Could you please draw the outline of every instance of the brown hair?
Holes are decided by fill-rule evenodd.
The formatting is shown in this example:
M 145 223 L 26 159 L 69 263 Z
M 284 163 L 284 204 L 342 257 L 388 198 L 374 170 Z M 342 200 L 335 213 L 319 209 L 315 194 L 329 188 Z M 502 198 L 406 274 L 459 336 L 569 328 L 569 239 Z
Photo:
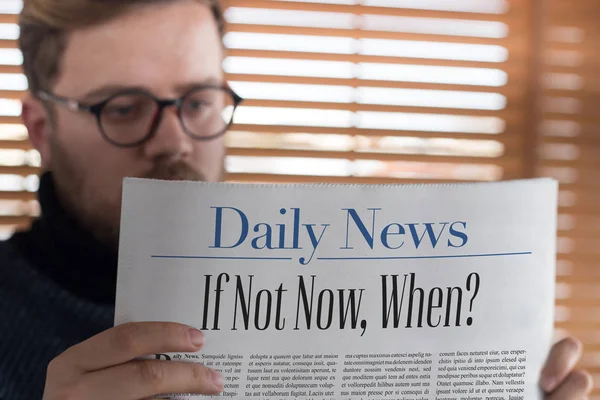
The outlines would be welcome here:
M 145 4 L 164 3 L 182 0 L 24 0 L 24 6 L 19 18 L 20 32 L 19 45 L 23 55 L 23 64 L 24 72 L 29 82 L 30 91 L 35 94 L 38 90 L 48 90 L 51 83 L 59 74 L 61 59 L 64 52 L 68 33 L 78 29 L 104 23 L 125 13 L 134 7 Z M 224 35 L 225 23 L 222 9 L 218 0 L 195 0 L 209 6 L 217 23 L 221 36 Z

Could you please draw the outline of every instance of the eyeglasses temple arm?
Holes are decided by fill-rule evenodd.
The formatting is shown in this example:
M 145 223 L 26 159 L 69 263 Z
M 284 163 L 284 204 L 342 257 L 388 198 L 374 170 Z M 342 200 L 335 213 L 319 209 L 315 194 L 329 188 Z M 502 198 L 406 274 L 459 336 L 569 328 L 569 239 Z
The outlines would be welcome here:
M 73 111 L 90 111 L 91 107 L 87 105 L 82 104 L 75 100 L 66 98 L 59 96 L 43 91 L 38 91 L 38 97 L 42 100 L 52 102 L 64 105 L 64 106 Z

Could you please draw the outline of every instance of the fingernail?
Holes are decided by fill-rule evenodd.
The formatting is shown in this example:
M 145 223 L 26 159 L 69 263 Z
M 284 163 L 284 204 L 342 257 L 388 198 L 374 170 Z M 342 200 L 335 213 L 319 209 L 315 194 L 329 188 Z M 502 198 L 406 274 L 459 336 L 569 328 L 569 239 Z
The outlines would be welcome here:
M 197 347 L 201 347 L 204 343 L 204 336 L 202 332 L 198 330 L 194 329 L 190 329 L 189 333 L 190 339 L 193 345 Z
M 223 377 L 220 372 L 219 372 L 215 370 L 211 370 L 211 379 L 215 387 L 219 389 L 219 390 L 223 390 L 224 386 L 224 381 Z
M 542 379 L 542 388 L 543 388 L 545 392 L 550 392 L 554 390 L 556 382 L 554 378 L 552 377 L 546 377 Z

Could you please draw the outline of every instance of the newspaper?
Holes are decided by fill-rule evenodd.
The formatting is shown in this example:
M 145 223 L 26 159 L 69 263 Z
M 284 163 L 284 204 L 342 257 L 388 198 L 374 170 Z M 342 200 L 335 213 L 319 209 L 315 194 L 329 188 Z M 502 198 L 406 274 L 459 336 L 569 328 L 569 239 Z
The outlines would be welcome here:
M 171 321 L 191 325 L 205 332 L 206 346 L 196 354 L 175 353 L 150 355 L 157 359 L 200 363 L 223 372 L 226 384 L 221 397 L 236 399 L 397 399 L 533 400 L 543 398 L 537 383 L 551 344 L 553 324 L 557 198 L 557 182 L 547 179 L 477 184 L 385 186 L 306 185 L 238 185 L 127 179 L 124 184 L 122 222 L 115 324 L 137 321 Z M 171 399 L 193 399 L 193 394 L 170 394 Z

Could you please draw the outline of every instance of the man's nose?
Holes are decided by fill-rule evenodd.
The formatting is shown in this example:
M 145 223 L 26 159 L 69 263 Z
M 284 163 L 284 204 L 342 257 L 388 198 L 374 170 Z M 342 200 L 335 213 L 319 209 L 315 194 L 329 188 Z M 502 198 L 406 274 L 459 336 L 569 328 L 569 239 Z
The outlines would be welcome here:
M 157 157 L 175 160 L 183 158 L 191 153 L 193 149 L 192 139 L 185 132 L 179 118 L 177 106 L 170 106 L 163 109 L 154 134 L 152 138 L 145 144 L 144 148 L 146 155 L 150 158 L 157 158 Z

